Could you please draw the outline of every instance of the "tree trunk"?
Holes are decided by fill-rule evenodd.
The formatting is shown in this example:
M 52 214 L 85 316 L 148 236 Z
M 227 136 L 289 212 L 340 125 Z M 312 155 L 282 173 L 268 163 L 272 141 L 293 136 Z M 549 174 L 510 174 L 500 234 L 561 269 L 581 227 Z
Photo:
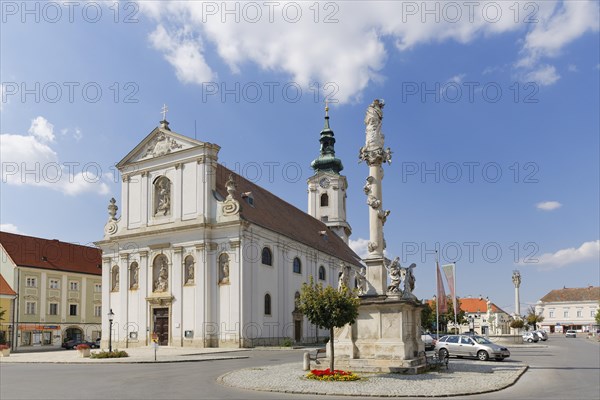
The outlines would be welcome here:
M 335 359 L 334 350 L 334 327 L 330 327 L 330 337 L 329 341 L 331 350 L 330 353 L 330 371 L 333 372 L 334 370 L 334 357 Z

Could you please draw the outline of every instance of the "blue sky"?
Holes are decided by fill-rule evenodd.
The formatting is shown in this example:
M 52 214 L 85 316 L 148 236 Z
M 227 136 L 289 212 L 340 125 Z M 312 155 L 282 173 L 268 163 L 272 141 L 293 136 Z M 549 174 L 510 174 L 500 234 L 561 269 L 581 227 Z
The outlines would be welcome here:
M 385 98 L 384 134 L 394 153 L 392 165 L 385 167 L 384 207 L 392 211 L 385 228 L 388 256 L 400 256 L 403 263 L 417 262 L 417 296 L 430 297 L 435 290 L 433 249 L 438 248 L 443 262 L 457 261 L 458 295 L 487 296 L 506 311 L 513 311 L 512 269 L 520 269 L 522 309 L 553 289 L 600 284 L 599 180 L 600 160 L 598 3 L 594 1 L 542 2 L 475 2 L 471 10 L 436 2 L 403 2 L 323 2 L 227 3 L 228 15 L 221 2 L 81 2 L 69 8 L 61 2 L 26 2 L 3 2 L 1 33 L 1 102 L 2 166 L 0 221 L 4 230 L 86 244 L 102 238 L 108 200 L 121 195 L 114 165 L 159 123 L 162 104 L 168 104 L 168 119 L 174 131 L 222 146 L 220 161 L 305 211 L 307 205 L 306 180 L 312 173 L 308 165 L 318 154 L 325 95 L 331 99 L 331 125 L 337 138 L 336 149 L 349 182 L 348 218 L 353 230 L 352 245 L 360 254 L 368 239 L 368 213 L 362 188 L 368 168 L 356 158 L 364 140 L 364 111 L 373 98 Z

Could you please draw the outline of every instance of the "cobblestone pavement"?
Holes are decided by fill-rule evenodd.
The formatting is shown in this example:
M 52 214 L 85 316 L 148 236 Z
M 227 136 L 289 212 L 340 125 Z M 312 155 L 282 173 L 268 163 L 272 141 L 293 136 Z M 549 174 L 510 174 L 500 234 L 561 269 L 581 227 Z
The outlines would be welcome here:
M 527 369 L 527 365 L 521 363 L 501 362 L 485 362 L 451 359 L 449 370 L 416 375 L 380 374 L 359 374 L 362 380 L 349 382 L 325 382 L 305 379 L 306 372 L 302 370 L 302 363 L 291 363 L 265 367 L 251 368 L 230 372 L 218 378 L 218 382 L 225 385 L 242 389 L 303 394 L 332 395 L 398 397 L 431 397 L 465 395 L 496 391 L 513 385 Z

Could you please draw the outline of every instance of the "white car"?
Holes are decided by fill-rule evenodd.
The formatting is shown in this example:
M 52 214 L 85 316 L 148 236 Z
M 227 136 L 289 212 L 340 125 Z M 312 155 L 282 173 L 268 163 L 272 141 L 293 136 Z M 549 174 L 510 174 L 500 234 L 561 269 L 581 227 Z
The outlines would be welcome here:
M 567 330 L 565 334 L 565 337 L 568 338 L 576 338 L 576 331 L 574 330 Z
M 425 350 L 427 351 L 429 350 L 433 350 L 435 346 L 435 341 L 431 335 L 425 332 L 421 332 L 421 339 L 425 346 Z

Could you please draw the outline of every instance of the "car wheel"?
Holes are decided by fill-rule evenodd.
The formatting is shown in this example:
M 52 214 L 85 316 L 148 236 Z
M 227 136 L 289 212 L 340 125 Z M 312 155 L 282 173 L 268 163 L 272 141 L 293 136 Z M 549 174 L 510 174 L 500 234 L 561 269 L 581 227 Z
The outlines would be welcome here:
M 488 353 L 484 350 L 480 350 L 477 354 L 478 359 L 482 361 L 486 361 L 490 358 L 489 357 Z
M 446 349 L 442 348 L 443 349 L 440 349 L 438 354 L 440 359 L 444 359 L 449 357 L 448 352 Z
M 533 341 L 534 340 L 530 338 L 526 340 L 528 341 L 526 342 L 532 343 Z

